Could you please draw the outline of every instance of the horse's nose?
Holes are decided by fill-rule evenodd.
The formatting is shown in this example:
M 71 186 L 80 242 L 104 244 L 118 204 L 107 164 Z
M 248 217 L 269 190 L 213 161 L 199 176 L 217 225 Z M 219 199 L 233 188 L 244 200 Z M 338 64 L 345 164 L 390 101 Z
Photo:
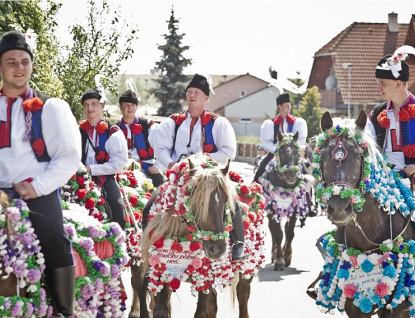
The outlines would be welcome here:
M 334 224 L 339 225 L 343 225 L 347 224 L 353 211 L 352 207 L 348 199 L 343 199 L 339 197 L 341 196 L 333 196 L 329 201 L 327 212 L 328 212 L 328 217 Z
M 225 241 L 214 241 L 216 242 L 209 241 L 205 241 L 204 244 L 204 249 L 207 257 L 214 260 L 219 259 L 224 254 L 226 250 L 226 246 L 227 246 Z

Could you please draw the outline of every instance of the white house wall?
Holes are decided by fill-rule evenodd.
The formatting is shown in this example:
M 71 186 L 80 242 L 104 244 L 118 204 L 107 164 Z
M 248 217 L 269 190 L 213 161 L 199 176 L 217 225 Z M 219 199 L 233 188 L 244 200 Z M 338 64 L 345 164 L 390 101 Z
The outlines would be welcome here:
M 275 87 L 271 86 L 245 97 L 241 98 L 225 107 L 224 116 L 229 120 L 233 127 L 237 136 L 253 136 L 260 137 L 260 128 L 267 115 L 272 118 L 275 117 L 276 103 L 276 99 L 279 94 L 279 90 Z M 242 122 L 241 119 L 250 119 L 251 123 Z

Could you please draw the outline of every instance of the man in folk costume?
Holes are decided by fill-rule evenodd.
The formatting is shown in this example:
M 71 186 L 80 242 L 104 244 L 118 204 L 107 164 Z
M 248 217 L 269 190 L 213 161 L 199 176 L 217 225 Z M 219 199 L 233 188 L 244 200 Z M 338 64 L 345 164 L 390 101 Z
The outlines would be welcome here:
M 268 154 L 262 161 L 254 177 L 254 182 L 259 182 L 259 178 L 264 174 L 267 164 L 273 159 L 276 148 L 277 138 L 278 132 L 285 133 L 292 133 L 294 134 L 298 132 L 298 145 L 305 145 L 308 132 L 307 123 L 303 118 L 297 117 L 290 114 L 291 106 L 290 97 L 288 93 L 282 93 L 277 97 L 276 101 L 279 114 L 276 118 L 265 120 L 261 127 L 261 142 Z
M 209 100 L 210 86 L 206 77 L 196 74 L 188 84 L 186 90 L 186 98 L 188 110 L 179 114 L 173 114 L 162 122 L 155 132 L 155 155 L 160 163 L 169 169 L 179 160 L 182 155 L 187 155 L 204 152 L 209 153 L 212 159 L 220 163 L 226 163 L 228 159 L 233 160 L 236 155 L 236 138 L 233 128 L 227 119 L 210 112 L 205 108 L 205 103 Z M 241 260 L 245 258 L 244 251 L 244 231 L 241 210 L 237 203 L 233 220 L 233 229 L 230 234 L 233 245 L 232 260 Z
M 55 308 L 54 313 L 55 317 L 70 317 L 73 313 L 74 281 L 75 268 L 71 245 L 64 230 L 59 190 L 77 170 L 81 156 L 80 151 L 81 142 L 77 124 L 68 104 L 61 99 L 48 97 L 29 87 L 29 82 L 33 69 L 33 54 L 29 39 L 26 41 L 25 36 L 18 32 L 13 31 L 4 34 L 0 40 L 0 71 L 3 83 L 0 93 L 0 188 L 9 194 L 10 198 L 21 197 L 27 204 L 31 212 L 29 216 L 41 246 L 46 266 L 45 277 Z
M 370 114 L 366 129 L 370 131 L 371 134 L 387 157 L 387 161 L 394 165 L 396 171 L 400 171 L 403 176 L 409 177 L 414 175 L 415 171 L 415 96 L 408 91 L 409 67 L 405 60 L 408 53 L 415 55 L 415 49 L 410 46 L 402 46 L 396 50 L 393 55 L 387 55 L 378 62 L 375 72 L 375 76 L 378 81 L 377 89 L 380 93 L 381 98 L 386 100 L 375 107 Z
M 82 162 L 86 167 L 87 172 L 92 176 L 94 181 L 103 189 L 104 195 L 111 209 L 111 221 L 116 222 L 124 229 L 126 222 L 124 216 L 124 206 L 120 190 L 114 176 L 124 168 L 128 161 L 128 150 L 124 135 L 119 127 L 103 119 L 102 114 L 105 104 L 105 94 L 97 89 L 93 88 L 85 92 L 81 100 L 87 119 L 82 121 L 79 127 L 82 139 Z
M 135 115 L 137 110 L 138 100 L 136 93 L 130 90 L 126 90 L 119 98 L 119 107 L 123 115 L 122 120 L 117 124 L 122 130 L 127 141 L 129 157 L 140 163 L 143 173 L 152 180 L 154 186 L 157 187 L 161 185 L 164 180 L 162 175 L 156 166 L 156 162 L 153 149 L 151 145 L 154 143 L 154 133 L 156 126 L 153 121 L 136 117 Z

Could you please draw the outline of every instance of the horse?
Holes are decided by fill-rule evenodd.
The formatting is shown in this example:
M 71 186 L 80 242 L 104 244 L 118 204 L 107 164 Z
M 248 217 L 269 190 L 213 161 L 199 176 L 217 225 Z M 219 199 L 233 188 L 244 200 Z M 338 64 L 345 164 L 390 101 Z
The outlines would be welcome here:
M 290 266 L 292 257 L 292 243 L 294 236 L 294 230 L 297 218 L 301 220 L 305 219 L 308 205 L 307 202 L 305 177 L 303 173 L 304 169 L 301 158 L 300 148 L 297 142 L 298 138 L 298 132 L 294 135 L 291 133 L 284 133 L 278 132 L 275 156 L 268 164 L 265 172 L 259 180 L 262 184 L 266 205 L 265 209 L 268 213 L 268 224 L 272 239 L 272 257 L 275 271 L 283 271 L 285 267 Z M 282 247 L 282 242 L 285 235 L 285 242 Z
M 405 186 L 405 180 L 398 177 L 396 173 L 388 167 L 371 136 L 365 132 L 367 117 L 363 110 L 356 120 L 337 118 L 333 121 L 329 111 L 322 116 L 320 125 L 323 133 L 317 137 L 317 143 L 313 156 L 313 175 L 319 181 L 315 183 L 316 195 L 320 205 L 327 208 L 327 218 L 338 227 L 337 231 L 328 233 L 321 237 L 319 241 L 325 251 L 325 261 L 317 295 L 317 305 L 322 306 L 322 312 L 333 311 L 335 308 L 353 318 L 368 318 L 375 314 L 382 318 L 391 317 L 414 317 L 414 307 L 415 294 L 412 290 L 414 285 L 413 256 L 415 249 L 415 229 L 412 220 L 415 214 L 415 206 L 411 190 Z
M 143 254 L 143 264 L 133 272 L 137 277 L 135 286 L 140 300 L 140 317 L 147 318 L 149 314 L 146 302 L 146 296 L 148 289 L 154 297 L 153 317 L 171 317 L 170 296 L 184 281 L 191 281 L 191 293 L 199 297 L 195 317 L 210 318 L 217 316 L 216 290 L 230 284 L 234 275 L 234 266 L 231 261 L 230 251 L 231 247 L 226 239 L 231 229 L 231 212 L 234 208 L 235 188 L 227 176 L 230 162 L 223 168 L 215 167 L 216 163 L 207 155 L 192 155 L 174 166 L 166 175 L 169 180 L 157 190 L 147 204 L 150 209 L 150 218 L 140 243 Z M 247 302 L 249 298 L 251 277 L 249 268 L 240 265 L 247 275 L 236 275 L 234 284 L 240 310 L 240 317 L 248 317 Z M 148 268 L 148 279 L 143 278 Z

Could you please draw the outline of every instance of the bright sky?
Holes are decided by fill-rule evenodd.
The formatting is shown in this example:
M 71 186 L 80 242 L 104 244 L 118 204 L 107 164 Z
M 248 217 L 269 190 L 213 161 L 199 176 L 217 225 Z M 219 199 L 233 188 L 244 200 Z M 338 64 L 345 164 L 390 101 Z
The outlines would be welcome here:
M 232 0 L 173 0 L 169 1 L 155 0 L 109 0 L 114 7 L 120 5 L 125 19 L 134 19 L 138 25 L 139 38 L 134 46 L 135 52 L 134 57 L 122 66 L 122 72 L 133 74 L 148 74 L 163 53 L 156 47 L 164 42 L 163 34 L 168 33 L 167 24 L 173 4 L 176 18 L 180 19 L 178 32 L 186 34 L 182 43 L 191 47 L 184 56 L 192 59 L 192 65 L 183 70 L 187 75 L 196 73 L 238 75 L 248 73 L 261 77 L 268 76 L 269 66 L 278 71 L 279 78 L 297 77 L 296 71 L 300 71 L 303 79 L 308 78 L 312 65 L 314 53 L 344 29 L 354 22 L 367 22 L 388 23 L 388 13 L 398 13 L 398 23 L 408 24 L 415 11 L 415 2 L 406 0 L 318 0 L 314 1 L 286 0 L 267 1 L 263 0 L 240 1 Z M 62 0 L 63 4 L 59 21 L 61 37 L 67 36 L 68 25 L 85 20 L 86 12 L 86 1 Z

